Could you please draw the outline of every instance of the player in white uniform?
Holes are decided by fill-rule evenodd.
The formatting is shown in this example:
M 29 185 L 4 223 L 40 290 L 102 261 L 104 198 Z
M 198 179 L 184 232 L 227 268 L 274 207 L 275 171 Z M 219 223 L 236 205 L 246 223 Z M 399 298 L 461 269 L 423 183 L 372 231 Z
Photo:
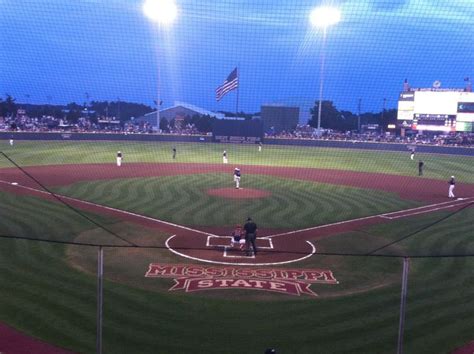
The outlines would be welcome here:
M 223 163 L 226 164 L 228 163 L 227 153 L 225 149 L 223 152 Z
M 14 141 L 13 138 L 10 138 L 9 141 L 10 146 L 13 146 L 14 145 Z
M 235 168 L 234 171 L 234 181 L 236 185 L 236 189 L 239 189 L 240 187 L 240 185 L 241 173 L 239 168 Z
M 455 177 L 453 176 L 451 176 L 451 178 L 448 183 L 449 185 L 448 197 L 451 198 L 455 198 L 454 192 L 455 184 Z
M 116 163 L 118 167 L 120 167 L 122 163 L 123 156 L 121 152 L 122 151 L 118 151 L 116 157 Z

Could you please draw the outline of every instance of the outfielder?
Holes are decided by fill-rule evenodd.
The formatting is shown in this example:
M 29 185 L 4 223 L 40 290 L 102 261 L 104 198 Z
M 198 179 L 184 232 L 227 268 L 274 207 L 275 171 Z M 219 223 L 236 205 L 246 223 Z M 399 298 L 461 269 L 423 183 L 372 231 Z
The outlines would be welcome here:
M 236 185 L 236 189 L 239 189 L 240 187 L 240 185 L 241 173 L 239 168 L 235 168 L 234 171 L 234 181 Z
M 224 150 L 223 153 L 223 163 L 226 164 L 228 163 L 227 154 L 226 150 Z
M 123 156 L 121 152 L 122 151 L 118 151 L 116 157 L 116 163 L 118 167 L 120 167 L 122 163 L 122 160 Z

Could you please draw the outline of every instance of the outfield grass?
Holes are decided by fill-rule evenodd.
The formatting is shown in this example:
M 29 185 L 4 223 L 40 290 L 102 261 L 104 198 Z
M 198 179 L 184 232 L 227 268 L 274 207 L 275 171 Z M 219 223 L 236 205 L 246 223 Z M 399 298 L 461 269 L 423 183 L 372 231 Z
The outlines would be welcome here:
M 237 290 L 217 296 L 203 292 L 191 294 L 164 291 L 173 285 L 172 280 L 143 278 L 147 262 L 184 262 L 161 249 L 105 249 L 104 353 L 262 353 L 266 347 L 274 346 L 282 353 L 392 353 L 396 351 L 402 258 L 371 258 L 360 256 L 316 256 L 299 263 L 295 267 L 332 269 L 340 285 L 313 284 L 311 288 L 322 296 L 315 298 L 272 294 L 256 297 L 254 292 Z M 220 174 L 205 174 L 201 176 L 176 176 L 151 179 L 83 182 L 58 188 L 58 192 L 186 224 L 197 225 L 226 225 L 243 220 L 237 209 L 255 213 L 265 226 L 287 226 L 289 219 L 292 228 L 330 222 L 335 216 L 347 218 L 414 205 L 389 194 L 265 176 L 254 176 L 248 181 L 252 187 L 272 190 L 274 199 L 262 199 L 262 205 L 247 205 L 245 200 L 230 203 L 215 199 L 215 207 L 205 211 L 203 207 L 215 198 L 203 195 L 203 189 L 229 184 L 228 177 Z M 84 353 L 95 353 L 96 247 L 68 246 L 2 238 L 0 250 L 0 320 L 41 339 Z M 474 304 L 470 300 L 474 294 L 472 271 L 474 258 L 411 259 L 409 283 L 405 345 L 408 353 L 446 353 L 474 338 Z M 450 215 L 448 211 L 400 219 L 315 241 L 320 252 L 365 254 L 397 240 L 401 241 L 378 252 L 379 256 L 472 254 L 474 250 L 474 211 L 472 207 Z M 207 144 L 178 144 L 178 162 L 221 162 L 221 150 L 227 149 L 231 162 L 250 164 L 326 168 L 408 175 L 417 175 L 416 161 L 409 160 L 408 154 L 357 150 L 284 147 L 266 147 L 260 155 L 254 147 Z M 33 197 L 14 195 L 1 192 L 0 234 L 60 241 L 124 244 L 64 206 Z M 12 149 L 6 147 L 2 150 L 21 166 L 78 163 L 113 163 L 117 149 L 125 153 L 125 162 L 171 162 L 171 144 L 156 143 L 66 142 L 19 142 Z M 445 179 L 455 171 L 458 180 L 474 183 L 473 157 L 421 155 L 427 166 L 426 177 Z M 92 219 L 131 240 L 160 246 L 168 235 L 110 218 L 86 213 Z M 12 167 L 8 161 L 2 157 L 0 167 Z M 195 207 L 189 206 L 191 199 L 197 203 Z
M 264 146 L 262 153 L 258 152 L 256 146 L 242 145 L 230 145 L 206 143 L 127 142 L 104 142 L 90 141 L 84 142 L 44 141 L 37 142 L 19 141 L 14 147 L 6 146 L 1 150 L 20 166 L 60 164 L 101 163 L 115 163 L 115 155 L 118 150 L 124 152 L 124 163 L 135 162 L 175 162 L 172 158 L 172 146 L 177 145 L 177 157 L 176 162 L 189 163 L 222 163 L 222 151 L 227 150 L 230 164 L 262 165 L 334 169 L 413 176 L 418 176 L 418 159 L 422 159 L 425 164 L 424 174 L 426 178 L 441 179 L 445 180 L 454 174 L 459 182 L 474 183 L 474 156 L 463 156 L 441 155 L 418 153 L 414 161 L 410 160 L 408 152 L 398 152 L 310 147 L 276 146 Z M 3 157 L 0 160 L 0 167 L 12 167 L 11 163 Z

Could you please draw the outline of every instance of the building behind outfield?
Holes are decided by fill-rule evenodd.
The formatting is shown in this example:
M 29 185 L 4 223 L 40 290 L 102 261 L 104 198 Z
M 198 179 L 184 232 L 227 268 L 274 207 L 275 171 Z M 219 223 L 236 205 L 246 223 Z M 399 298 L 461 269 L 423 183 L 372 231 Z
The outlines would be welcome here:
M 289 132 L 295 129 L 299 121 L 299 107 L 282 106 L 272 105 L 261 105 L 261 119 L 263 123 L 263 128 L 266 133 L 273 133 L 277 134 L 283 131 Z
M 418 133 L 429 132 L 444 134 L 452 132 L 474 132 L 474 94 L 469 80 L 464 89 L 447 89 L 441 88 L 440 82 L 435 82 L 432 88 L 411 88 L 405 83 L 404 91 L 400 93 L 398 104 L 398 113 L 397 118 L 399 127 L 402 135 L 408 132 L 414 132 Z
M 165 119 L 169 122 L 174 119 L 177 122 L 182 121 L 186 116 L 192 117 L 196 115 L 204 116 L 206 115 L 220 119 L 225 118 L 224 114 L 220 113 L 213 112 L 197 106 L 188 103 L 180 102 L 176 102 L 173 106 L 166 108 L 160 110 L 160 120 Z M 145 114 L 144 116 L 136 118 L 134 122 L 146 122 L 155 127 L 158 127 L 157 116 L 156 111 Z

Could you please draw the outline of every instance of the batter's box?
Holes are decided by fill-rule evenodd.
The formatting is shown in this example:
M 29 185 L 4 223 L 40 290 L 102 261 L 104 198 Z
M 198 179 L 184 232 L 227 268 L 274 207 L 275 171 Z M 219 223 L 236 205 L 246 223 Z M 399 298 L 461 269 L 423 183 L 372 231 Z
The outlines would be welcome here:
M 230 236 L 220 236 L 208 235 L 206 245 L 206 247 L 231 247 L 231 243 L 232 237 Z M 257 238 L 256 241 L 257 248 L 262 249 L 273 249 L 273 243 L 271 238 Z

